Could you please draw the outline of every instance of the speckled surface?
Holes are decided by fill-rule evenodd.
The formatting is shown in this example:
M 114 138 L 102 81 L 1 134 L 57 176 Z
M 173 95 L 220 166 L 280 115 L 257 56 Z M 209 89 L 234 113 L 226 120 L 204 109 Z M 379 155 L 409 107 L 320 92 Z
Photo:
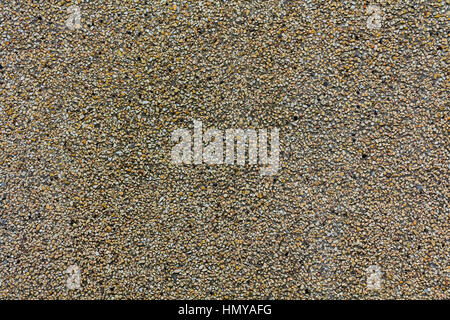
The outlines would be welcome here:
M 449 206 L 448 1 L 228 1 L 3 1 L 0 6 L 0 299 L 302 299 L 449 299 Z M 170 158 L 172 132 L 179 128 L 192 128 L 195 119 L 210 128 L 280 128 L 280 170 L 276 176 L 260 176 L 258 166 L 216 165 L 173 165 Z M 72 30 L 66 26 L 67 8 L 75 3 L 81 10 L 81 28 Z M 381 11 L 381 28 L 367 28 L 367 5 L 377 5 Z M 80 269 L 81 286 L 68 289 L 66 270 L 74 264 Z M 368 270 L 381 270 L 381 287 L 368 286 Z

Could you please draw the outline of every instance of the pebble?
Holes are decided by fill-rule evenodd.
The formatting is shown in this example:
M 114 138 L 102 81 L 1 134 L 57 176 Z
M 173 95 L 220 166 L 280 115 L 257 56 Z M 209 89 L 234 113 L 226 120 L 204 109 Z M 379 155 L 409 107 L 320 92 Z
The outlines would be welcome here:
M 56 2 L 8 1 L 0 4 L 0 219 L 0 298 L 14 299 L 448 299 L 448 180 L 448 53 L 446 1 L 424 2 L 415 5 L 385 1 L 378 5 L 383 19 L 372 30 L 367 27 L 366 5 L 356 1 L 232 1 L 78 1 L 81 15 L 80 27 L 67 28 L 69 0 Z M 258 166 L 173 165 L 170 161 L 172 131 L 181 128 L 192 129 L 194 119 L 221 130 L 232 128 L 280 128 L 280 170 L 276 176 L 260 176 Z M 379 265 L 383 273 L 383 286 L 378 290 L 367 289 L 366 268 Z M 80 269 L 80 281 L 66 287 L 69 265 Z

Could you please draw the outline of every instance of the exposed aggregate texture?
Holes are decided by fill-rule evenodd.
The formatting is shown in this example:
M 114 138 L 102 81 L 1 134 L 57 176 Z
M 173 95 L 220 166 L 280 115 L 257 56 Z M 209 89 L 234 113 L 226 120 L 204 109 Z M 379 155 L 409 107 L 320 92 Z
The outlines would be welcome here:
M 4 0 L 0 4 L 0 299 L 449 299 L 449 186 L 448 1 L 181 1 L 123 0 L 55 1 Z M 176 165 L 171 162 L 171 133 L 178 128 L 193 129 L 193 120 L 202 121 L 205 128 L 280 128 L 280 169 L 277 175 L 261 176 L 259 165 Z M 368 289 L 366 271 L 371 266 L 382 269 L 382 289 Z M 81 9 L 81 28 L 71 30 L 66 24 L 68 7 L 75 4 Z M 68 289 L 66 269 L 75 264 L 81 271 L 80 289 Z M 369 4 L 381 8 L 381 28 L 367 27 Z

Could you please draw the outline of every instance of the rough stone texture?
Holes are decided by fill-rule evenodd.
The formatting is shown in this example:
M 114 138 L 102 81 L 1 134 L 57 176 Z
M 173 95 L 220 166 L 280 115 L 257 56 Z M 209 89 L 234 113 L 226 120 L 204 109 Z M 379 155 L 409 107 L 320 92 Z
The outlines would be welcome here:
M 1 1 L 0 6 L 0 298 L 5 299 L 171 299 L 175 298 L 216 299 L 266 298 L 283 299 L 449 299 L 449 206 L 448 1 L 174 1 L 79 1 L 82 28 L 73 30 L 66 27 L 68 1 Z M 171 132 L 183 127 L 192 129 L 194 119 L 203 122 L 204 126 L 220 128 L 280 128 L 281 166 L 278 176 L 261 177 L 258 166 L 202 165 L 175 165 L 170 162 Z M 382 9 L 382 28 L 368 29 L 366 7 L 372 3 Z M 379 265 L 383 274 L 381 290 L 368 290 L 366 269 Z M 75 264 L 81 269 L 81 289 L 68 290 L 66 269 Z

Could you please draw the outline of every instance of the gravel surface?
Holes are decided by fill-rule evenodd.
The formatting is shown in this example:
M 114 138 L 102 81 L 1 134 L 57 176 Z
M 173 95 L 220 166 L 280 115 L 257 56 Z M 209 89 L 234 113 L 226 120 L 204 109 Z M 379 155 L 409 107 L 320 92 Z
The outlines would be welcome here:
M 55 1 L 7 0 L 0 2 L 0 299 L 436 299 L 449 299 L 449 188 L 448 1 L 155 1 L 125 0 Z M 280 129 L 280 169 L 276 175 L 262 176 L 259 165 L 178 165 L 171 162 L 171 133 L 180 128 L 193 129 L 194 120 L 201 121 L 204 128 Z M 70 5 L 78 5 L 81 15 L 80 25 L 71 20 Z M 368 8 L 370 4 L 379 7 L 380 20 Z

